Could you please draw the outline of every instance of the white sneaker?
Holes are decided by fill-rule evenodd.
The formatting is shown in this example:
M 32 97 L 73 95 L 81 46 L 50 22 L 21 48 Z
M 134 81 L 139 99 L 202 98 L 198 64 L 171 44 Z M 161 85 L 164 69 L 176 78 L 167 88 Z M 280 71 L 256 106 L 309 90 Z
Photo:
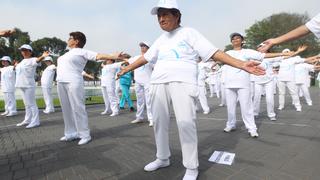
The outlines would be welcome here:
M 306 104 L 309 106 L 312 106 L 312 102 L 310 102 Z
M 278 107 L 278 110 L 283 110 L 284 108 L 285 107 L 280 107 L 282 106 Z
M 254 131 L 249 131 L 250 136 L 253 138 L 257 138 L 259 136 L 256 130 L 252 130 Z
M 20 123 L 16 124 L 17 127 L 24 126 L 30 124 L 27 122 L 23 121 Z
M 99 114 L 104 115 L 110 113 L 112 113 L 108 110 L 106 110 L 102 112 Z
M 151 120 L 153 119 L 149 120 L 149 127 L 153 127 L 153 120 Z
M 82 145 L 86 144 L 91 141 L 91 137 L 87 137 L 89 138 L 81 138 L 81 139 L 78 143 L 78 145 Z
M 5 116 L 8 117 L 14 116 L 18 114 L 17 112 L 12 112 L 14 113 L 9 113 Z
M 79 137 L 75 136 L 68 137 L 64 136 L 60 138 L 60 141 L 65 141 L 65 142 L 69 141 L 73 141 L 74 140 L 79 139 Z
M 271 122 L 272 121 L 276 121 L 276 117 L 270 117 Z
M 199 172 L 198 173 L 198 169 L 186 169 L 186 172 L 183 178 L 183 180 L 196 180 Z
M 145 171 L 154 171 L 160 168 L 166 167 L 170 165 L 170 163 L 169 159 L 165 160 L 156 159 L 156 160 L 146 165 L 144 168 Z
M 34 128 L 40 126 L 40 123 L 36 124 L 30 124 L 25 127 L 28 129 Z
M 142 119 L 136 119 L 130 122 L 133 124 L 140 123 L 144 122 L 143 121 Z
M 210 109 L 209 111 L 205 111 L 202 113 L 206 115 L 210 113 Z
M 3 116 L 4 116 L 8 114 L 10 112 L 6 111 L 0 114 Z
M 44 110 L 43 113 L 48 114 L 51 112 Z
M 223 107 L 225 105 L 221 103 L 220 105 L 219 103 L 219 107 Z
M 119 115 L 119 113 L 118 112 L 114 112 L 109 116 L 113 117 Z
M 296 108 L 297 113 L 298 112 L 301 112 L 301 108 Z
M 236 127 L 226 127 L 224 130 L 224 132 L 228 133 L 232 131 L 236 130 Z

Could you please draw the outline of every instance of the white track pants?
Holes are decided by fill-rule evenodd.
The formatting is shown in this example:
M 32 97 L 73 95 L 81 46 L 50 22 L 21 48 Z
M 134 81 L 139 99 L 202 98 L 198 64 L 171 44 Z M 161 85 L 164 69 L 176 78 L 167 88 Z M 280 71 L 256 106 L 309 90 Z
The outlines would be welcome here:
M 90 136 L 90 132 L 88 124 L 88 118 L 87 113 L 85 107 L 84 84 L 82 83 L 61 83 L 59 82 L 57 87 L 58 91 L 59 98 L 61 105 L 64 122 L 65 126 L 65 130 L 64 132 L 66 137 L 72 137 L 77 136 L 81 138 L 89 138 Z
M 109 96 L 108 98 L 107 90 L 106 86 L 102 86 L 101 89 L 102 93 L 105 106 L 105 110 L 103 111 L 107 111 L 111 110 Z
M 196 121 L 196 101 L 198 94 L 198 86 L 181 82 L 169 82 L 171 83 L 159 84 L 153 84 L 150 86 L 151 106 L 154 123 L 154 128 L 157 151 L 156 155 L 158 159 L 167 159 L 170 157 L 169 140 L 169 136 L 170 112 L 170 102 L 172 102 L 173 107 L 178 127 L 179 133 L 180 142 L 182 151 L 183 165 L 189 169 L 193 169 L 197 168 L 199 164 L 198 159 L 198 148 L 197 146 L 198 142 L 196 126 L 195 119 Z
M 264 90 L 265 90 L 266 96 L 267 110 L 268 116 L 269 118 L 277 116 L 276 115 L 274 111 L 274 94 L 273 81 L 270 81 L 270 82 L 263 84 L 255 84 L 255 88 L 254 105 L 254 115 L 258 115 L 260 111 L 260 109 L 261 95 L 262 95 Z
M 22 96 L 25 107 L 25 117 L 24 122 L 29 123 L 29 125 L 39 125 L 40 123 L 39 116 L 39 112 L 38 107 L 36 103 L 35 92 L 35 88 L 33 87 L 29 88 L 20 88 L 22 92 Z
M 54 111 L 54 107 L 52 93 L 52 88 L 44 87 L 42 87 L 42 89 L 44 100 L 46 106 L 45 111 L 49 112 L 53 112 Z
M 226 103 L 226 94 L 224 82 L 223 84 L 222 82 L 220 87 L 221 89 L 221 104 L 225 105 Z
M 240 104 L 241 112 L 243 121 L 248 131 L 253 131 L 257 130 L 257 129 L 254 118 L 253 109 L 253 104 L 252 102 L 250 88 L 226 88 L 226 97 L 228 116 L 228 120 L 226 126 L 229 127 L 236 127 L 236 111 L 237 99 L 239 100 Z
M 279 97 L 279 107 L 284 107 L 285 103 L 285 99 L 286 87 L 288 87 L 289 92 L 292 98 L 293 103 L 297 109 L 302 107 L 301 106 L 300 101 L 297 92 L 297 88 L 295 83 L 290 81 L 278 81 Z
M 9 114 L 14 113 L 18 112 L 17 111 L 16 108 L 16 104 L 15 93 L 13 92 L 3 92 L 4 98 L 5 107 L 5 111 L 9 113 Z
M 210 110 L 209 106 L 208 105 L 206 94 L 207 93 L 206 88 L 205 86 L 201 86 L 197 87 L 199 88 L 199 94 L 198 98 L 201 106 L 204 112 L 209 112 Z
M 149 83 L 148 85 L 141 84 L 136 82 L 135 84 L 135 88 L 137 100 L 137 107 L 136 118 L 141 120 L 144 119 L 144 112 L 145 106 L 147 111 L 147 116 L 149 121 L 153 119 L 151 109 L 150 91 L 150 87 Z
M 305 98 L 305 99 L 308 104 L 312 104 L 312 102 L 308 86 L 306 85 L 308 84 L 296 84 L 298 92 L 300 90 Z

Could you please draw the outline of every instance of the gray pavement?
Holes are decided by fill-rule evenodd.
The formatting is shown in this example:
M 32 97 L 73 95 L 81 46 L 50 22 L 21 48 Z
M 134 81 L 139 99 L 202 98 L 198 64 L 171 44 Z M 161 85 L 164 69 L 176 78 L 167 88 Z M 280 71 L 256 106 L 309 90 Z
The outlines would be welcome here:
M 61 110 L 49 115 L 40 113 L 41 127 L 28 130 L 14 125 L 23 119 L 24 112 L 19 112 L 19 116 L 7 118 L 0 116 L 0 180 L 13 179 L 45 179 L 49 180 L 66 179 L 104 179 L 137 180 L 167 180 L 182 179 L 185 170 L 181 161 L 181 151 L 175 119 L 173 113 L 170 131 L 171 161 L 171 166 L 154 172 L 144 172 L 143 168 L 146 164 L 155 159 L 155 147 L 153 129 L 146 123 L 130 125 L 130 121 L 134 119 L 135 115 L 127 110 L 121 111 L 121 115 L 117 117 L 101 116 L 100 112 L 104 109 L 102 105 L 92 105 L 87 108 L 93 141 L 83 146 L 78 146 L 76 141 L 67 143 L 58 141 L 63 134 L 63 123 Z M 259 128 L 260 137 L 256 139 L 250 138 L 238 113 L 238 130 L 228 134 L 223 132 L 226 120 L 226 108 L 217 106 L 220 101 L 216 98 L 209 98 L 209 102 L 213 110 L 208 116 L 198 112 L 198 129 L 200 170 L 199 180 L 221 180 L 225 179 L 232 180 L 308 180 L 318 180 L 320 176 L 320 121 L 319 88 L 311 88 L 314 106 L 308 107 L 302 99 L 303 108 L 302 112 L 296 112 L 291 103 L 291 99 L 287 97 L 285 110 L 278 112 L 278 121 L 272 122 L 267 119 L 265 105 L 265 97 L 262 101 L 262 113 L 256 121 Z M 220 165 L 208 162 L 209 157 L 216 150 L 232 152 L 236 154 L 235 161 L 232 166 Z

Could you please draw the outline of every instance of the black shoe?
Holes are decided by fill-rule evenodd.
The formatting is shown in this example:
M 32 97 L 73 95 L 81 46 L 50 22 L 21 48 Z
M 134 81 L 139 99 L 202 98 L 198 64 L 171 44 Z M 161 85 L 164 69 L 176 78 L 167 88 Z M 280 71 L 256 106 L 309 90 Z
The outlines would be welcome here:
M 119 108 L 123 110 L 124 108 L 125 107 L 121 107 Z
M 130 111 L 133 112 L 135 111 L 134 107 L 130 107 Z

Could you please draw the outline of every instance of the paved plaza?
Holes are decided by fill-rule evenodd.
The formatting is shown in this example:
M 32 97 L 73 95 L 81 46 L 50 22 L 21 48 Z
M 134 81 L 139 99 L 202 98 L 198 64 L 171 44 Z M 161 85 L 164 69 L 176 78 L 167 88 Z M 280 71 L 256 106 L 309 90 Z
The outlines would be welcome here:
M 87 108 L 93 141 L 83 146 L 78 146 L 76 141 L 66 143 L 58 141 L 63 135 L 64 126 L 60 109 L 55 113 L 48 115 L 40 112 L 41 126 L 32 130 L 14 126 L 24 118 L 24 112 L 20 110 L 18 116 L 8 118 L 0 116 L 0 180 L 15 179 L 37 179 L 56 180 L 60 179 L 79 180 L 83 179 L 130 180 L 171 180 L 182 179 L 185 169 L 182 164 L 181 149 L 175 119 L 173 113 L 170 130 L 171 166 L 152 172 L 144 172 L 143 168 L 146 164 L 155 159 L 155 145 L 153 131 L 147 123 L 135 124 L 129 124 L 135 118 L 135 114 L 126 109 L 121 111 L 119 116 L 115 117 L 103 116 L 99 114 L 104 110 L 103 105 L 92 105 Z M 316 180 L 320 179 L 320 111 L 319 88 L 312 88 L 311 91 L 314 103 L 310 108 L 302 98 L 302 112 L 296 112 L 291 103 L 291 99 L 287 95 L 285 110 L 278 112 L 278 120 L 272 123 L 266 116 L 265 98 L 262 99 L 262 113 L 256 120 L 259 130 L 260 137 L 256 139 L 250 138 L 242 122 L 240 113 L 237 114 L 238 120 L 238 129 L 230 133 L 223 133 L 226 121 L 226 107 L 218 107 L 220 100 L 216 98 L 209 98 L 210 107 L 214 110 L 208 115 L 204 115 L 199 111 L 197 121 L 199 145 L 199 180 Z M 231 166 L 215 164 L 207 161 L 215 150 L 236 153 L 235 161 Z M 276 97 L 276 108 L 278 103 Z

